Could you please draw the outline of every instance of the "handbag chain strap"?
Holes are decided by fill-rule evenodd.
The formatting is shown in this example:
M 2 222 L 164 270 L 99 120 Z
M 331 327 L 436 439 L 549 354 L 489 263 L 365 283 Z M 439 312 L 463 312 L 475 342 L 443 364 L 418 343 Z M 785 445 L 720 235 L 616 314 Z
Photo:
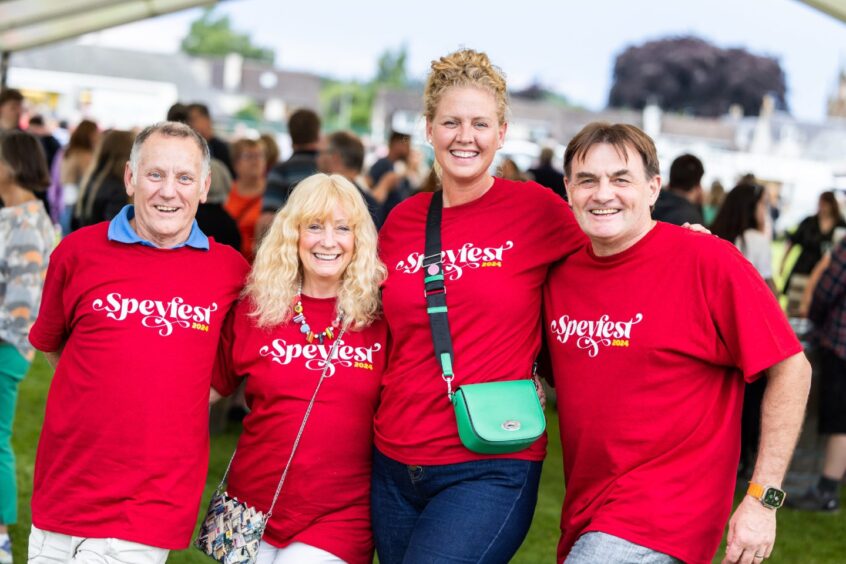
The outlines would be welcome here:
M 327 358 L 324 362 L 324 368 L 310 400 L 293 444 L 292 449 L 278 484 L 272 501 L 270 507 L 264 517 L 264 525 L 268 522 L 271 516 L 290 468 L 294 456 L 299 444 L 322 382 L 327 378 L 327 373 L 343 336 L 347 327 L 342 327 L 331 348 Z M 221 492 L 223 485 L 226 481 L 237 451 L 237 447 L 230 459 L 223 477 L 216 490 L 217 495 Z
M 453 370 L 454 353 L 447 314 L 446 292 L 444 270 L 441 253 L 441 223 L 443 204 L 443 191 L 438 191 L 433 194 L 427 213 L 425 238 L 425 248 L 423 264 L 424 282 L 424 292 L 433 340 L 435 358 L 441 369 L 441 375 L 447 386 L 447 398 L 451 401 L 454 394 L 452 383 L 455 377 Z

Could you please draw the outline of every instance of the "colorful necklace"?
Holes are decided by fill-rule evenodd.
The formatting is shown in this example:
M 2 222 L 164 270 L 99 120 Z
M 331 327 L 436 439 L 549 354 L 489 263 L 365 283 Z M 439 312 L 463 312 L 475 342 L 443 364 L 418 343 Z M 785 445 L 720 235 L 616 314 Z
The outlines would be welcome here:
M 293 321 L 300 325 L 300 330 L 305 336 L 307 342 L 312 344 L 316 338 L 321 345 L 326 341 L 331 341 L 335 336 L 335 332 L 340 325 L 343 318 L 343 313 L 339 311 L 337 317 L 332 321 L 331 325 L 326 327 L 322 332 L 318 333 L 312 332 L 310 327 L 307 322 L 304 314 L 301 296 L 302 287 L 300 286 L 297 293 L 293 307 L 294 313 Z

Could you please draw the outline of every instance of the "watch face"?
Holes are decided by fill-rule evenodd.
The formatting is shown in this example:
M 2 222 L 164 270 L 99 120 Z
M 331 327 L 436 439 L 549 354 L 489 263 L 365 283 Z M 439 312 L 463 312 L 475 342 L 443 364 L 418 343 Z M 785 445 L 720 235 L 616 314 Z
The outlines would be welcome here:
M 778 508 L 782 506 L 785 498 L 785 492 L 775 488 L 769 487 L 771 488 L 767 488 L 761 500 L 764 505 L 774 508 Z

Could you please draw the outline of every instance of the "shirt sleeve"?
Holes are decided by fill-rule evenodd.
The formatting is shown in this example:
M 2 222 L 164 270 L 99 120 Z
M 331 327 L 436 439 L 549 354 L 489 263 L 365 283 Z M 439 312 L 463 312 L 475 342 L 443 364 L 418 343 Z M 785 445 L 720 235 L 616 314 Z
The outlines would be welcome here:
M 754 381 L 760 372 L 803 350 L 776 298 L 752 264 L 733 246 L 724 241 L 713 241 L 719 246 L 701 257 L 700 269 L 712 320 L 716 327 L 718 335 L 728 350 L 735 364 L 741 371 L 746 381 Z
M 50 258 L 40 306 L 38 316 L 29 334 L 29 341 L 36 349 L 46 352 L 55 352 L 61 349 L 67 339 L 70 332 L 70 322 L 67 318 L 65 304 L 65 294 L 69 280 L 68 273 L 68 257 L 66 252 L 67 244 L 60 244 L 53 252 Z
M 825 321 L 831 308 L 841 300 L 846 292 L 846 239 L 843 239 L 832 252 L 830 265 L 823 273 L 815 288 L 809 312 L 809 317 L 816 325 L 822 325 Z

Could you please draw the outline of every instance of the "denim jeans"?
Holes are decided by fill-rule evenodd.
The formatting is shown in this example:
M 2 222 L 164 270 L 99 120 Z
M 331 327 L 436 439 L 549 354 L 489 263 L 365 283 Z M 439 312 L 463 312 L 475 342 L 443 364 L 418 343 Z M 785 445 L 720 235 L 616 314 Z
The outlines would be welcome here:
M 602 532 L 595 531 L 583 534 L 577 540 L 566 559 L 564 564 L 601 564 L 605 563 L 630 564 L 680 564 L 681 561 L 671 556 Z
M 375 450 L 371 493 L 373 526 L 377 553 L 381 564 L 406 564 L 471 563 L 488 564 L 507 563 L 518 549 L 527 534 L 535 508 L 542 463 L 510 459 L 492 459 L 445 465 L 409 466 L 398 462 Z

